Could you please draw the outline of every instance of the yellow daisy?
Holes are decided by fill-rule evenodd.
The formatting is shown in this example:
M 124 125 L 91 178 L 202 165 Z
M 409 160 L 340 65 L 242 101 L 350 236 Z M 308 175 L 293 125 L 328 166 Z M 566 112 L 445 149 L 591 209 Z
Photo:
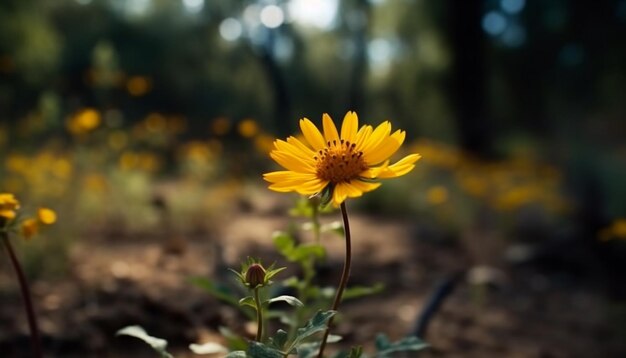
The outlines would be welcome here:
M 19 201 L 15 198 L 13 194 L 7 193 L 0 193 L 0 218 L 8 220 L 14 219 L 16 216 L 16 212 L 19 208 Z
M 347 197 L 358 197 L 377 188 L 382 184 L 375 180 L 402 176 L 412 170 L 416 161 L 420 158 L 420 154 L 410 154 L 390 166 L 389 159 L 401 146 L 405 138 L 405 132 L 399 129 L 391 134 L 391 123 L 386 121 L 375 128 L 367 124 L 359 128 L 357 114 L 349 111 L 345 116 L 339 133 L 333 121 L 328 114 L 323 114 L 323 135 L 308 118 L 300 119 L 300 127 L 304 138 L 304 142 L 292 136 L 284 140 L 276 140 L 270 155 L 275 161 L 287 170 L 264 173 L 264 179 L 271 183 L 269 189 L 280 192 L 289 192 L 294 191 L 304 195 L 326 194 L 335 206 L 339 206 Z

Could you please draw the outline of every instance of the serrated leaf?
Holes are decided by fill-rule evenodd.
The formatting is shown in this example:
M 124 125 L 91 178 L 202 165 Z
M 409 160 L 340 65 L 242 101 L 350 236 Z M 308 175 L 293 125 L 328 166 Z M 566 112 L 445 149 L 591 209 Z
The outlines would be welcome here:
M 136 325 L 134 326 L 129 326 L 121 329 L 116 332 L 116 335 L 125 335 L 137 338 L 149 345 L 163 357 L 170 358 L 174 357 L 166 351 L 167 346 L 167 342 L 166 340 L 148 335 L 147 332 L 140 326 Z
M 320 342 L 312 342 L 310 343 L 304 343 L 298 345 L 297 350 L 298 358 L 316 358 L 319 352 Z M 340 341 L 343 337 L 336 335 L 329 335 L 327 342 L 330 343 L 334 343 Z
M 406 337 L 396 342 L 390 342 L 388 338 L 384 334 L 380 334 L 376 337 L 375 344 L 377 351 L 376 358 L 383 358 L 388 357 L 390 353 L 405 351 L 416 351 L 421 350 L 429 346 L 422 340 L 416 337 Z
M 241 298 L 238 303 L 241 306 L 249 306 L 255 309 L 257 308 L 256 305 L 256 303 L 253 297 L 251 296 L 247 296 L 242 298 Z
M 200 344 L 190 344 L 189 346 L 190 350 L 196 354 L 211 354 L 227 352 L 227 348 L 217 343 L 211 342 L 206 342 L 208 343 Z
M 302 302 L 295 297 L 287 295 L 283 295 L 270 299 L 265 302 L 269 304 L 276 302 L 285 302 L 292 306 L 299 307 L 303 307 L 304 305 Z
M 247 353 L 250 357 L 257 358 L 284 358 L 284 354 L 281 351 L 258 342 L 254 341 L 252 343 L 251 341 Z
M 301 342 L 305 339 L 314 334 L 325 330 L 327 326 L 328 320 L 336 314 L 336 311 L 318 311 L 305 325 L 304 327 L 297 329 L 296 334 L 289 350 L 289 351 L 297 346 Z
M 223 358 L 247 358 L 246 352 L 244 351 L 234 351 L 232 352 L 231 352 Z

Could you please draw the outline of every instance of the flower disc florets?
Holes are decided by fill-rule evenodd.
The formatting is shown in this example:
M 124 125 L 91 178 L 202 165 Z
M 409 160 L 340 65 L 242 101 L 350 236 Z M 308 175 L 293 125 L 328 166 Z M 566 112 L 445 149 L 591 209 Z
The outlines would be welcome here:
M 327 142 L 327 147 L 320 150 L 314 158 L 316 162 L 316 172 L 319 178 L 334 183 L 348 182 L 359 178 L 360 174 L 369 168 L 363 158 L 363 151 L 356 151 L 356 144 L 342 139 L 339 142 L 335 140 Z

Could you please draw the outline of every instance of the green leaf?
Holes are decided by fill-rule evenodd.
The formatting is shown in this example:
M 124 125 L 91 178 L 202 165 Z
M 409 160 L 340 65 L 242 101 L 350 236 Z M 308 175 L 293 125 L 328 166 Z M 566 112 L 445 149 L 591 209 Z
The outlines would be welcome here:
M 346 288 L 342 299 L 345 300 L 353 299 L 371 295 L 378 293 L 384 290 L 384 284 L 378 283 L 373 286 L 354 286 Z
M 267 300 L 266 303 L 269 303 L 268 304 L 276 302 L 285 302 L 293 306 L 299 307 L 303 307 L 304 305 L 301 301 L 296 298 L 292 296 L 284 295 Z
M 389 354 L 396 352 L 407 351 L 416 351 L 424 349 L 429 345 L 417 337 L 406 337 L 396 342 L 390 342 L 388 338 L 383 334 L 379 334 L 376 338 L 375 344 L 378 352 L 376 356 L 378 358 L 382 358 L 389 357 Z
M 273 241 L 276 248 L 283 256 L 285 256 L 292 251 L 295 245 L 295 241 L 292 236 L 285 232 L 279 231 L 273 233 Z
M 245 351 L 235 351 L 231 352 L 223 358 L 247 358 Z
M 228 351 L 227 348 L 217 343 L 211 342 L 207 342 L 209 343 L 199 344 L 190 344 L 189 346 L 190 350 L 196 354 L 208 354 L 223 353 Z
M 222 326 L 221 325 L 218 329 L 222 337 L 226 338 L 226 343 L 230 350 L 247 350 L 248 344 L 246 340 L 240 336 L 236 334 L 227 328 Z
M 268 268 L 265 274 L 265 281 L 267 282 L 277 274 L 281 272 L 287 268 L 285 267 L 281 267 L 274 269 L 273 270 L 273 265 Z
M 218 299 L 225 302 L 235 306 L 239 305 L 238 304 L 238 298 L 226 287 L 212 281 L 207 278 L 203 277 L 191 277 L 188 281 L 192 284 L 206 291 Z
M 250 357 L 257 358 L 284 358 L 284 354 L 281 351 L 258 342 L 254 341 L 252 343 L 251 341 L 247 353 Z
M 356 347 L 352 347 L 349 353 L 348 358 L 359 358 L 361 357 L 363 353 L 363 349 L 362 346 L 358 346 Z
M 333 358 L 363 358 L 367 356 L 363 355 L 363 350 L 361 346 L 356 346 L 358 347 L 352 347 L 350 351 L 348 352 L 342 351 L 337 353 Z
M 146 331 L 140 326 L 134 325 L 136 326 L 129 326 L 121 329 L 116 332 L 116 335 L 125 335 L 137 338 L 149 345 L 163 357 L 166 358 L 173 358 L 173 356 L 166 351 L 167 346 L 167 342 L 166 340 L 148 335 Z
M 305 325 L 304 327 L 297 329 L 296 334 L 292 343 L 291 344 L 289 351 L 298 346 L 300 342 L 314 334 L 325 330 L 327 326 L 328 320 L 336 314 L 336 311 L 318 311 Z
M 305 343 L 298 345 L 297 350 L 298 358 L 314 358 L 318 355 L 321 342 L 313 342 L 309 343 Z M 330 343 L 334 343 L 340 341 L 343 337 L 336 335 L 329 335 L 327 342 Z
M 303 244 L 296 247 L 291 252 L 287 257 L 288 260 L 294 262 L 298 262 L 302 261 L 311 257 L 323 258 L 326 254 L 326 249 L 322 246 L 317 244 L 307 243 L 308 244 Z
M 257 309 L 255 300 L 254 299 L 252 296 L 247 296 L 245 297 L 240 299 L 238 303 L 241 306 L 249 306 L 255 309 Z
M 288 339 L 288 334 L 285 330 L 279 329 L 275 334 L 275 335 L 269 338 L 270 345 L 274 348 L 280 350 L 284 349 Z

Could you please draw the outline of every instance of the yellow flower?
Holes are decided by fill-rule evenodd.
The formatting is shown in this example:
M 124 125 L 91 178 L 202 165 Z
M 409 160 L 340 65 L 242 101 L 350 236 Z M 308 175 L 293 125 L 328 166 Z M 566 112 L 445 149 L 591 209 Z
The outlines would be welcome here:
M 21 226 L 21 231 L 22 235 L 25 239 L 29 239 L 31 238 L 38 233 L 39 229 L 39 223 L 37 219 L 31 218 L 29 218 L 22 221 Z
M 7 193 L 0 193 L 0 218 L 3 218 L 0 221 L 4 221 L 14 219 L 16 215 L 16 210 L 19 209 L 19 201 L 15 198 L 13 194 Z
M 42 223 L 48 225 L 54 224 L 56 222 L 57 218 L 56 212 L 54 210 L 47 208 L 39 208 L 37 213 L 38 221 Z
M 329 114 L 323 114 L 323 135 L 307 117 L 300 120 L 300 127 L 304 136 L 304 142 L 292 136 L 285 140 L 276 140 L 270 155 L 275 161 L 287 170 L 265 173 L 263 178 L 270 183 L 269 189 L 280 192 L 294 191 L 304 195 L 322 194 L 329 197 L 334 205 L 340 205 L 347 197 L 357 197 L 382 185 L 375 180 L 398 177 L 410 172 L 414 167 L 414 163 L 420 158 L 420 154 L 411 154 L 389 166 L 389 159 L 401 146 L 405 138 L 405 132 L 399 129 L 391 134 L 391 124 L 387 120 L 375 128 L 369 125 L 358 128 L 358 118 L 356 112 L 348 112 L 343 119 L 340 135 Z

